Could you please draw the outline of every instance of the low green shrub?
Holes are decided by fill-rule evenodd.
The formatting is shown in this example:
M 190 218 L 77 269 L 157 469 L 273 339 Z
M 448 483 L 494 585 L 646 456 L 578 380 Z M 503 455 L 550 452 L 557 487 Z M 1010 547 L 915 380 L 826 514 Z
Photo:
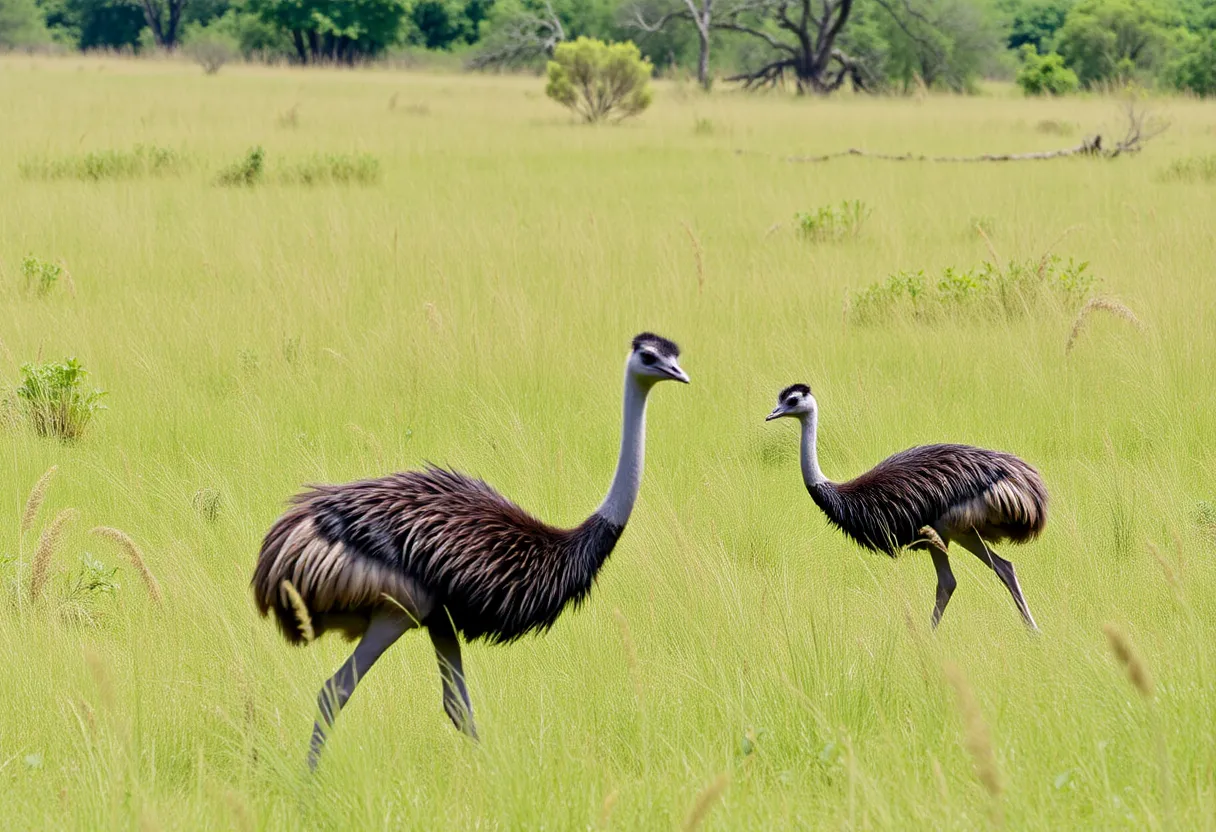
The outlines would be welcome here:
M 1076 92 L 1079 87 L 1079 80 L 1077 74 L 1066 66 L 1062 56 L 1054 52 L 1041 56 L 1032 44 L 1025 44 L 1022 48 L 1022 65 L 1016 76 L 1016 82 L 1026 95 L 1043 95 L 1060 96 Z
M 812 212 L 800 212 L 795 215 L 795 226 L 805 238 L 816 241 L 838 240 L 858 236 L 862 226 L 872 213 L 870 208 L 859 200 L 845 201 L 838 206 L 824 206 Z
M 1188 157 L 1177 159 L 1170 164 L 1161 174 L 1161 178 L 1167 181 L 1196 182 L 1205 183 L 1216 183 L 1216 154 L 1211 155 Z
M 65 274 L 64 268 L 60 265 L 39 259 L 31 254 L 24 257 L 22 261 L 22 274 L 24 278 L 26 290 L 39 296 L 44 296 L 50 293 Z
M 340 154 L 317 154 L 302 161 L 286 166 L 279 171 L 275 178 L 286 184 L 306 185 L 337 184 L 355 184 L 366 185 L 375 184 L 380 179 L 380 163 L 375 157 L 368 153 Z
M 181 153 L 170 148 L 148 145 L 137 145 L 129 150 L 104 150 L 56 159 L 38 158 L 24 160 L 19 165 L 19 172 L 24 178 L 49 180 L 72 179 L 92 182 L 110 180 L 177 175 L 188 167 L 187 161 Z
M 653 70 L 652 64 L 641 56 L 639 49 L 631 42 L 607 44 L 595 39 L 580 36 L 577 40 L 560 43 L 555 48 L 552 61 L 548 61 L 546 95 L 576 113 L 586 122 L 595 123 L 606 120 L 617 121 L 639 114 L 648 107 L 652 99 L 649 83 Z
M 920 270 L 914 272 L 900 271 L 864 289 L 847 301 L 847 317 L 858 324 L 880 323 L 901 316 L 919 320 L 934 320 L 949 317 L 1021 317 L 1048 299 L 1072 310 L 1083 305 L 1096 282 L 1087 262 L 1063 261 L 1053 254 L 1038 260 L 1012 261 L 1004 268 L 990 262 L 983 262 L 979 267 L 965 270 L 947 266 L 935 280 Z
M 221 170 L 216 179 L 217 184 L 225 186 L 252 186 L 259 183 L 262 179 L 264 171 L 264 152 L 261 146 L 255 146 L 248 151 L 244 157 Z
M 26 364 L 21 367 L 23 382 L 15 391 L 19 407 L 28 423 L 36 433 L 42 436 L 55 437 L 65 442 L 72 442 L 80 437 L 96 412 L 104 408 L 100 401 L 106 392 L 96 389 L 89 391 L 84 389 L 83 382 L 87 372 L 73 357 L 62 361 L 43 364 Z

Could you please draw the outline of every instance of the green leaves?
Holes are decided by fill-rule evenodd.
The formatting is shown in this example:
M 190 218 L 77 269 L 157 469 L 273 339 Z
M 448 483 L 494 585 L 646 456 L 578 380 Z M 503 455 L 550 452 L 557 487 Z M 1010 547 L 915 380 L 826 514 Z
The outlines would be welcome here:
M 95 389 L 87 392 L 82 385 L 87 372 L 73 357 L 61 362 L 52 362 L 45 364 L 25 364 L 20 368 L 24 380 L 15 392 L 23 411 L 31 426 L 39 435 L 56 437 L 65 442 L 75 441 L 83 432 L 95 413 L 105 407 L 99 402 L 106 392 Z

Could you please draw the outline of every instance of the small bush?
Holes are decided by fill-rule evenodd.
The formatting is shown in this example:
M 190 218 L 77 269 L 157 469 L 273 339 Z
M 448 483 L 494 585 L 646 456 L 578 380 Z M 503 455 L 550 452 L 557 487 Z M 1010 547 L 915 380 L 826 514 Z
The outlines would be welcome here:
M 813 212 L 800 212 L 795 215 L 796 227 L 805 238 L 817 241 L 836 240 L 858 236 L 862 226 L 872 212 L 869 207 L 859 200 L 841 202 L 840 207 L 824 206 Z
M 1162 178 L 1168 181 L 1197 182 L 1204 183 L 1216 183 L 1216 154 L 1204 156 L 1190 157 L 1178 159 L 1171 163 L 1162 174 Z
M 607 120 L 617 121 L 639 114 L 649 106 L 653 97 L 648 83 L 653 70 L 652 64 L 641 57 L 639 50 L 632 42 L 610 44 L 581 36 L 576 41 L 559 43 L 547 68 L 546 95 L 575 112 L 589 124 Z
M 42 260 L 32 255 L 26 255 L 22 261 L 22 271 L 27 291 L 42 297 L 50 293 L 64 275 L 65 271 L 63 267 L 57 264 Z
M 212 27 L 203 27 L 195 25 L 188 28 L 183 39 L 183 53 L 201 66 L 207 75 L 215 74 L 227 63 L 235 59 L 239 54 L 240 46 L 237 40 L 228 33 Z
M 253 186 L 262 180 L 264 168 L 264 152 L 261 146 L 255 146 L 249 150 L 244 157 L 221 171 L 217 178 L 217 184 L 228 186 Z
M 923 270 L 897 272 L 857 293 L 848 306 L 848 318 L 862 324 L 879 322 L 901 315 L 920 320 L 934 320 L 946 317 L 1021 317 L 1049 298 L 1071 310 L 1082 306 L 1097 280 L 1089 271 L 1089 262 L 1063 261 L 1054 254 L 1038 260 L 1012 261 L 1004 268 L 986 261 L 977 268 L 966 270 L 947 267 L 935 281 L 927 277 Z
M 26 364 L 21 367 L 23 381 L 16 391 L 18 401 L 26 419 L 35 432 L 42 436 L 54 436 L 67 443 L 79 438 L 96 412 L 105 408 L 100 402 L 105 393 L 100 390 L 84 391 L 83 381 L 88 372 L 72 357 L 64 361 L 44 364 Z
M 137 145 L 130 150 L 102 150 L 60 159 L 34 159 L 21 162 L 18 170 L 24 178 L 49 180 L 66 179 L 75 179 L 83 181 L 95 181 L 175 175 L 188 168 L 186 159 L 178 152 L 169 148 L 153 146 Z
M 1026 95 L 1047 95 L 1058 96 L 1073 93 L 1079 88 L 1079 79 L 1075 72 L 1065 66 L 1064 58 L 1055 52 L 1040 56 L 1034 46 L 1026 43 L 1022 48 L 1022 65 L 1017 74 L 1016 81 Z
M 311 185 L 328 184 L 360 184 L 367 185 L 376 183 L 381 175 L 379 161 L 372 155 L 365 153 L 356 154 L 333 154 L 317 155 L 282 169 L 276 178 L 287 184 Z

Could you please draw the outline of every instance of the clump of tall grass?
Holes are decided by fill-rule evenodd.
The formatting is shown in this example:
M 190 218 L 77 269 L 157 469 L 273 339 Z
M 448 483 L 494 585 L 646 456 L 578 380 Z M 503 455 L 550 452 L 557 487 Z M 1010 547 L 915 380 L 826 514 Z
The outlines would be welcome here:
M 806 239 L 819 242 L 858 237 L 864 223 L 872 213 L 871 209 L 864 203 L 859 200 L 846 201 L 837 206 L 823 206 L 811 212 L 799 212 L 795 214 L 795 225 L 801 235 Z
M 275 178 L 284 184 L 308 186 L 330 184 L 347 184 L 370 185 L 379 181 L 381 171 L 378 159 L 371 154 L 363 153 L 348 154 L 336 153 L 316 154 L 304 160 L 287 165 L 278 171 Z
M 265 153 L 261 146 L 256 146 L 247 151 L 245 156 L 221 170 L 216 179 L 217 184 L 225 186 L 252 186 L 259 183 L 263 178 Z
M 99 181 L 177 175 L 188 168 L 188 161 L 184 155 L 174 149 L 152 145 L 137 144 L 129 150 L 111 149 L 60 158 L 33 158 L 22 161 L 19 165 L 19 172 L 24 178 L 50 180 L 72 179 L 95 182 Z
M 1011 261 L 1004 267 L 987 260 L 978 267 L 967 269 L 947 267 L 935 279 L 923 270 L 897 272 L 846 299 L 846 318 L 860 324 L 880 323 L 899 316 L 925 321 L 947 318 L 996 317 L 1014 318 L 1023 316 L 1049 299 L 1070 309 L 1083 305 L 1096 282 L 1087 262 L 1064 261 L 1053 254 L 1038 260 Z
M 1209 183 L 1216 183 L 1216 154 L 1201 156 L 1186 157 L 1174 160 L 1161 172 L 1161 178 L 1166 181 Z
M 213 488 L 205 487 L 197 490 L 193 496 L 191 502 L 193 508 L 200 517 L 209 523 L 215 523 L 219 517 L 222 500 L 221 492 Z
M 15 391 L 20 409 L 28 423 L 38 435 L 58 438 L 64 442 L 74 442 L 81 436 L 95 414 L 105 408 L 99 401 L 107 394 L 100 389 L 86 390 L 82 384 L 88 372 L 72 357 L 63 361 L 40 364 L 26 363 L 21 368 L 23 382 Z
M 1075 320 L 1064 349 L 1066 355 L 1070 352 L 1087 326 L 1089 320 L 1095 313 L 1102 312 L 1115 316 L 1129 322 L 1139 331 L 1144 331 L 1144 325 L 1131 309 L 1116 299 L 1108 297 L 1095 297 L 1089 299 L 1082 307 Z

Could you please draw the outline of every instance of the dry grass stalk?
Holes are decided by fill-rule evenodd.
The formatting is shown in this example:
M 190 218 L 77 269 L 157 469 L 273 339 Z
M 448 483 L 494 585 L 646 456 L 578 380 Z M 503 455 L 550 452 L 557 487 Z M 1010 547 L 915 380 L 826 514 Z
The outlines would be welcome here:
M 621 633 L 622 642 L 625 649 L 627 664 L 634 686 L 636 695 L 640 703 L 642 697 L 642 684 L 640 670 L 640 664 L 636 648 L 627 619 L 619 608 L 615 608 L 613 613 Z
M 59 512 L 51 523 L 43 530 L 32 562 L 30 588 L 30 599 L 32 603 L 38 600 L 49 576 L 52 558 L 61 540 L 66 525 L 75 518 L 78 512 L 70 507 Z
M 1151 553 L 1161 568 L 1168 583 L 1175 589 L 1179 589 L 1179 581 L 1177 573 L 1174 568 L 1160 551 L 1157 546 L 1150 541 L 1147 545 Z
M 697 274 L 698 291 L 699 293 L 703 290 L 705 278 L 703 256 L 703 250 L 699 240 L 695 234 L 691 226 L 686 222 L 681 222 L 693 246 L 694 256 Z
M 973 691 L 962 671 L 952 662 L 944 667 L 946 677 L 955 691 L 964 729 L 964 744 L 974 763 L 977 779 L 993 799 L 999 799 L 1002 789 L 1000 773 L 987 725 Z
M 729 784 L 729 777 L 725 772 L 717 776 L 700 792 L 691 809 L 683 827 L 686 832 L 697 829 L 724 792 Z
M 1154 693 L 1154 683 L 1145 663 L 1128 636 L 1112 621 L 1103 625 L 1103 630 L 1114 654 L 1119 662 L 1124 668 L 1133 686 L 1146 700 L 1152 700 Z
M 619 789 L 614 789 L 605 796 L 601 808 L 598 821 L 598 827 L 602 829 L 607 829 L 614 808 L 619 798 Z
M 1065 349 L 1065 355 L 1069 354 L 1071 350 L 1084 330 L 1091 315 L 1099 311 L 1114 315 L 1129 322 L 1139 331 L 1144 331 L 1144 325 L 1131 309 L 1116 299 L 1108 297 L 1095 297 L 1086 302 L 1079 312 L 1071 330 Z
M 297 619 L 301 633 L 306 643 L 311 644 L 315 639 L 315 633 L 306 604 L 292 583 L 284 579 L 281 584 L 281 588 L 288 598 Z
M 158 582 L 148 567 L 139 549 L 132 539 L 124 532 L 116 528 L 100 526 L 92 529 L 90 533 L 113 540 L 124 552 L 133 566 L 139 573 L 152 600 L 158 604 L 162 602 L 162 593 Z
M 21 535 L 27 533 L 32 526 L 42 505 L 51 480 L 57 471 L 57 466 L 52 465 L 38 480 L 29 494 L 22 516 L 20 527 Z
M 976 223 L 976 230 L 983 240 L 992 258 L 992 262 L 994 266 L 999 266 L 1000 262 L 1000 258 L 989 236 L 985 231 L 981 224 Z

